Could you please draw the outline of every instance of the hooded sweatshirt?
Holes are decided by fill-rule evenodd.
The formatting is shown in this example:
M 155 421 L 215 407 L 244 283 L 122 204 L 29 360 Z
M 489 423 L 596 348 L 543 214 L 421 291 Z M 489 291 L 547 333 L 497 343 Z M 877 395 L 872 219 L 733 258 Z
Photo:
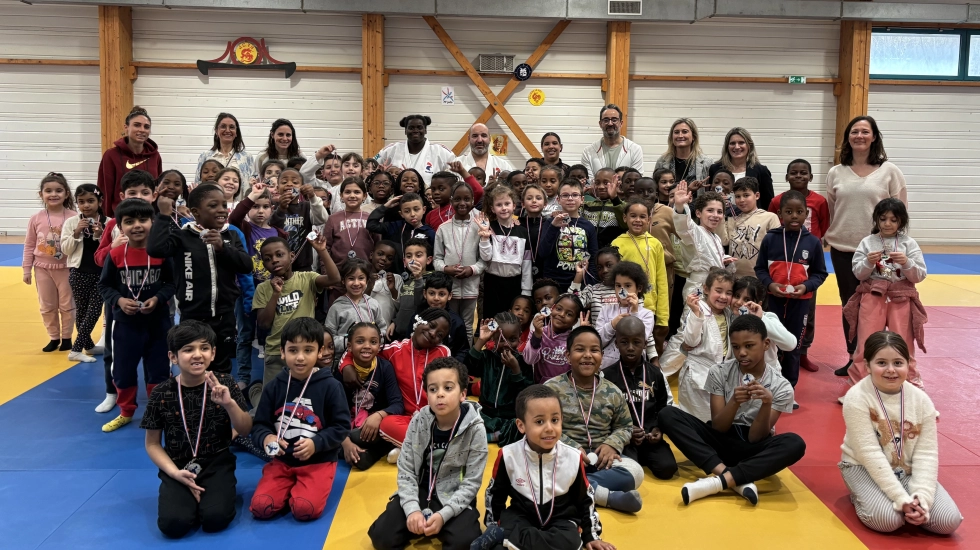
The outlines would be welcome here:
M 120 182 L 123 175 L 132 170 L 136 169 L 146 171 L 155 179 L 162 173 L 162 160 L 155 142 L 147 138 L 142 153 L 136 154 L 130 149 L 127 137 L 123 137 L 114 142 L 114 146 L 105 152 L 101 161 L 98 174 L 97 185 L 104 195 L 103 210 L 108 217 L 114 216 L 114 209 L 121 201 L 120 195 L 121 191 Z
M 163 260 L 149 257 L 145 248 L 119 246 L 111 250 L 101 275 L 98 285 L 99 292 L 104 301 L 111 306 L 113 318 L 119 322 L 136 325 L 156 326 L 161 316 L 169 316 L 170 312 L 167 303 L 175 293 L 173 261 L 169 258 Z M 153 297 L 157 297 L 157 304 L 152 312 L 127 315 L 119 308 L 118 299 L 125 298 L 144 302 Z
M 800 232 L 789 231 L 782 227 L 769 230 L 761 243 L 755 270 L 756 275 L 767 288 L 774 282 L 784 286 L 788 284 L 806 286 L 806 293 L 796 299 L 809 299 L 814 291 L 822 284 L 828 275 L 821 241 L 802 226 Z
M 263 448 L 265 437 L 282 432 L 281 439 L 289 443 L 284 455 L 276 458 L 291 467 L 338 461 L 342 443 L 350 431 L 351 418 L 342 384 L 326 369 L 318 369 L 310 374 L 308 381 L 292 378 L 288 370 L 281 371 L 274 380 L 263 388 L 262 397 L 256 410 L 250 436 L 257 447 Z M 293 448 L 302 439 L 312 439 L 316 450 L 308 460 L 302 461 L 293 457 Z
M 452 432 L 443 457 L 436 466 L 434 495 L 443 506 L 432 511 L 440 514 L 446 523 L 470 507 L 475 507 L 475 500 L 483 479 L 488 452 L 486 435 L 479 404 L 467 401 L 461 404 L 458 425 Z M 429 446 L 436 418 L 429 406 L 420 409 L 410 422 L 398 461 L 397 496 L 406 516 L 427 507 L 426 496 L 419 493 Z
M 154 258 L 174 258 L 177 281 L 177 297 L 180 307 L 182 318 L 205 319 L 220 316 L 233 311 L 241 290 L 236 279 L 238 274 L 252 274 L 252 259 L 245 251 L 237 230 L 231 230 L 227 224 L 220 230 L 224 244 L 220 251 L 204 243 L 200 236 L 203 229 L 196 223 L 189 223 L 179 230 L 167 215 L 158 214 L 152 226 L 146 251 Z
M 570 367 L 565 354 L 568 331 L 559 334 L 555 333 L 550 323 L 546 323 L 542 331 L 542 337 L 538 338 L 532 332 L 527 345 L 522 353 L 524 359 L 532 368 L 535 383 L 540 383 L 569 371 Z

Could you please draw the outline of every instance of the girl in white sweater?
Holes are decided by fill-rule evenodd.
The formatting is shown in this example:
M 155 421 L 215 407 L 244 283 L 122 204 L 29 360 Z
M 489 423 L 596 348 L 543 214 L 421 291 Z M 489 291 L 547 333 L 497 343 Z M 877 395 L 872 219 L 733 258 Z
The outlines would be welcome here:
M 706 276 L 703 288 L 703 298 L 694 291 L 687 296 L 687 307 L 683 313 L 680 330 L 674 335 L 665 347 L 660 363 L 663 374 L 669 376 L 679 371 L 678 390 L 678 401 L 680 409 L 706 422 L 711 419 L 710 396 L 704 389 L 710 367 L 722 362 L 729 353 L 728 329 L 732 320 L 732 311 L 727 307 L 731 304 L 734 276 L 722 268 L 713 268 Z
M 882 532 L 891 532 L 908 523 L 938 534 L 948 535 L 956 530 L 963 518 L 947 491 L 938 482 L 938 439 L 936 423 L 937 412 L 930 398 L 921 390 L 906 382 L 910 353 L 906 343 L 897 333 L 882 331 L 871 335 L 864 344 L 864 357 L 870 368 L 870 376 L 863 379 L 850 389 L 844 398 L 843 411 L 846 428 L 839 467 L 859 519 L 869 528 Z

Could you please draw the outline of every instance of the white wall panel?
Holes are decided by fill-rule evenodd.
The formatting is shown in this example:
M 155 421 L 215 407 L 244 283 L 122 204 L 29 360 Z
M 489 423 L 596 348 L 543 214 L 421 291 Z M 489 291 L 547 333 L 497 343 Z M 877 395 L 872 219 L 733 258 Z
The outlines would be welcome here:
M 98 9 L 94 6 L 50 6 L 28 5 L 15 0 L 0 0 L 0 56 L 16 58 L 46 58 L 99 59 L 98 19 Z
M 63 173 L 73 188 L 80 183 L 95 183 L 101 154 L 99 82 L 98 67 L 43 67 L 7 65 L 0 72 L 0 147 L 3 160 L 0 170 L 0 230 L 23 235 L 29 217 L 41 208 L 37 193 L 40 180 L 48 171 Z
M 223 53 L 228 42 L 243 36 L 266 40 L 270 55 L 283 62 L 295 62 L 299 65 L 319 65 L 361 67 L 361 17 L 356 15 L 314 14 L 310 13 L 236 10 L 189 10 L 154 8 L 133 8 L 133 58 L 140 61 L 195 62 L 199 59 L 215 59 Z
M 839 22 L 787 20 L 710 19 L 692 24 L 672 23 L 634 23 L 631 27 L 631 72 L 636 74 L 762 76 L 804 75 L 810 77 L 834 77 L 838 72 Z
M 265 149 L 271 123 L 278 118 L 288 118 L 296 128 L 297 139 L 304 153 L 310 155 L 323 144 L 332 143 L 342 152 L 360 151 L 362 147 L 361 87 L 358 74 L 331 74 L 303 73 L 286 80 L 281 74 L 239 70 L 213 71 L 210 77 L 190 70 L 143 69 L 134 85 L 135 102 L 147 109 L 152 118 L 152 137 L 159 145 L 165 169 L 176 168 L 191 180 L 199 154 L 212 146 L 215 117 L 220 112 L 230 112 L 238 118 L 247 151 L 256 156 Z
M 673 121 L 682 117 L 692 118 L 698 126 L 702 151 L 715 161 L 720 158 L 725 134 L 734 126 L 744 126 L 752 135 L 760 162 L 772 171 L 776 193 L 789 189 L 783 178 L 788 162 L 796 158 L 803 158 L 811 162 L 815 175 L 811 190 L 823 193 L 826 173 L 830 168 L 834 152 L 835 110 L 836 105 L 831 86 L 779 87 L 763 84 L 693 83 L 653 83 L 633 82 L 631 90 L 632 119 L 629 126 L 632 138 L 643 146 L 646 172 L 651 173 L 658 158 L 666 151 L 668 132 Z
M 601 136 L 597 127 L 598 111 L 604 103 L 599 81 L 582 80 L 532 79 L 517 88 L 506 104 L 508 110 L 536 146 L 545 132 L 556 131 L 564 141 L 563 160 L 570 164 L 578 163 L 584 146 Z M 400 119 L 407 114 L 420 113 L 432 117 L 428 138 L 452 148 L 486 107 L 486 99 L 467 77 L 432 77 L 392 75 L 386 93 L 386 140 L 404 140 L 404 131 L 399 125 Z M 479 53 L 515 54 L 515 65 L 524 62 L 553 28 L 554 20 L 515 20 L 465 19 L 444 17 L 439 20 L 467 58 L 475 64 Z M 386 21 L 386 67 L 443 70 L 460 70 L 459 65 L 421 17 L 388 17 Z M 605 73 L 605 23 L 575 21 L 568 26 L 535 70 L 542 72 Z M 488 124 L 491 133 L 506 133 L 509 139 L 508 161 L 520 168 L 529 156 L 500 118 L 495 115 Z M 454 86 L 456 96 L 456 105 L 448 106 L 441 104 L 440 91 L 443 86 Z M 545 92 L 546 100 L 542 106 L 534 107 L 528 102 L 528 95 L 536 87 Z M 507 80 L 500 78 L 486 78 L 487 84 L 498 93 Z
M 466 57 L 475 65 L 478 55 L 499 53 L 515 55 L 515 65 L 525 62 L 558 21 L 556 20 L 487 19 L 442 17 L 438 20 Z M 393 68 L 448 70 L 461 70 L 458 64 L 425 21 L 420 17 L 387 17 L 385 21 L 386 67 Z M 605 73 L 605 22 L 573 21 L 552 46 L 536 70 L 548 72 Z
M 134 102 L 148 109 L 153 121 L 153 139 L 159 144 L 165 168 L 178 168 L 191 180 L 199 153 L 212 147 L 214 117 L 220 112 L 229 112 L 238 117 L 247 151 L 256 156 L 265 149 L 271 123 L 278 118 L 287 118 L 293 123 L 300 146 L 305 154 L 311 154 L 321 145 L 332 143 L 342 152 L 362 150 L 362 112 L 360 76 L 356 74 L 296 73 L 287 80 L 281 72 L 237 70 L 212 70 L 207 77 L 194 70 L 151 69 L 143 68 L 134 84 Z M 194 62 L 199 59 L 213 59 L 222 54 L 228 42 L 244 35 L 266 40 L 270 55 L 280 61 L 302 65 L 361 66 L 361 20 L 360 16 L 231 10 L 179 10 L 134 8 L 134 59 L 141 61 Z
M 37 196 L 39 180 L 49 171 L 64 173 L 72 186 L 95 182 L 100 154 L 99 67 L 0 65 L 0 158 L 0 230 L 23 235 L 29 217 L 42 207 Z M 98 59 L 98 20 L 96 7 L 52 6 L 33 6 L 10 0 L 0 0 L 0 56 L 18 58 L 53 58 Z
M 878 123 L 889 159 L 902 170 L 907 180 L 911 223 L 911 235 L 922 244 L 980 244 L 980 195 L 977 188 L 977 152 L 980 148 L 980 95 L 972 88 L 954 88 L 919 86 L 876 86 L 872 84 L 869 100 L 869 113 Z

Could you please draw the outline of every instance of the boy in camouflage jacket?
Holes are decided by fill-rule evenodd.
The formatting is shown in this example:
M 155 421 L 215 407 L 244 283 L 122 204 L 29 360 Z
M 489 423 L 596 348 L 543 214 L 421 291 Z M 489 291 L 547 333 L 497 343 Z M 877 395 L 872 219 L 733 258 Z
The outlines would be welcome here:
M 566 348 L 571 372 L 549 379 L 545 384 L 557 392 L 562 406 L 562 442 L 580 450 L 585 457 L 586 473 L 590 484 L 595 485 L 595 501 L 597 505 L 629 513 L 636 513 L 641 509 L 642 501 L 637 490 L 644 477 L 642 467 L 634 461 L 620 454 L 631 438 L 633 425 L 625 397 L 617 387 L 598 375 L 602 359 L 602 345 L 597 331 L 589 326 L 582 326 L 569 333 Z

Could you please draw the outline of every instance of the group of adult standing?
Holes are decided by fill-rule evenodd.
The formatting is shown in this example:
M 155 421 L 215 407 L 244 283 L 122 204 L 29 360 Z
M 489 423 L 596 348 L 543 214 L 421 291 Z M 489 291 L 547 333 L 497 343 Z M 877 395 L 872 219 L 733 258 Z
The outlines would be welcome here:
M 826 181 L 827 196 L 831 220 L 825 239 L 835 271 L 841 302 L 846 304 L 859 284 L 851 269 L 851 261 L 858 244 L 870 231 L 872 214 L 876 203 L 887 198 L 897 198 L 907 203 L 906 183 L 901 170 L 887 159 L 881 135 L 874 118 L 859 115 L 847 125 L 839 150 L 840 163 L 829 170 Z M 759 161 L 755 144 L 749 132 L 741 127 L 732 128 L 725 137 L 719 161 L 714 161 L 702 152 L 698 127 L 691 118 L 679 118 L 672 124 L 667 136 L 667 150 L 657 159 L 656 168 L 673 172 L 676 181 L 686 181 L 691 189 L 698 189 L 710 182 L 720 170 L 729 170 L 736 178 L 755 177 L 760 189 L 759 208 L 766 209 L 775 195 L 771 171 Z M 491 154 L 491 137 L 486 124 L 476 123 L 469 129 L 469 150 L 457 158 L 449 148 L 426 139 L 431 118 L 423 116 L 409 116 L 401 120 L 406 139 L 386 146 L 377 156 L 380 165 L 416 169 L 427 184 L 435 173 L 444 169 L 451 161 L 460 160 L 465 170 L 475 166 L 485 170 L 488 179 L 515 169 L 504 157 Z M 284 161 L 302 155 L 293 124 L 288 119 L 278 119 L 272 123 L 265 149 L 255 158 L 246 151 L 238 119 L 231 113 L 219 113 L 214 124 L 212 148 L 200 154 L 193 178 L 195 184 L 200 182 L 201 165 L 213 158 L 224 166 L 237 168 L 246 182 L 269 159 Z M 105 196 L 104 207 L 109 217 L 120 200 L 119 180 L 127 172 L 134 169 L 145 170 L 157 178 L 164 170 L 157 144 L 150 138 L 152 121 L 146 110 L 136 106 L 125 120 L 124 133 L 104 155 L 99 169 L 98 184 Z M 603 135 L 582 151 L 581 162 L 587 169 L 590 179 L 601 168 L 629 167 L 644 173 L 643 147 L 621 134 L 623 115 L 619 106 L 610 104 L 602 107 L 598 121 Z M 544 163 L 570 169 L 561 159 L 563 146 L 559 135 L 550 131 L 540 140 Z M 849 357 L 856 348 L 854 339 L 847 339 Z M 848 322 L 843 320 L 845 339 L 848 332 Z

